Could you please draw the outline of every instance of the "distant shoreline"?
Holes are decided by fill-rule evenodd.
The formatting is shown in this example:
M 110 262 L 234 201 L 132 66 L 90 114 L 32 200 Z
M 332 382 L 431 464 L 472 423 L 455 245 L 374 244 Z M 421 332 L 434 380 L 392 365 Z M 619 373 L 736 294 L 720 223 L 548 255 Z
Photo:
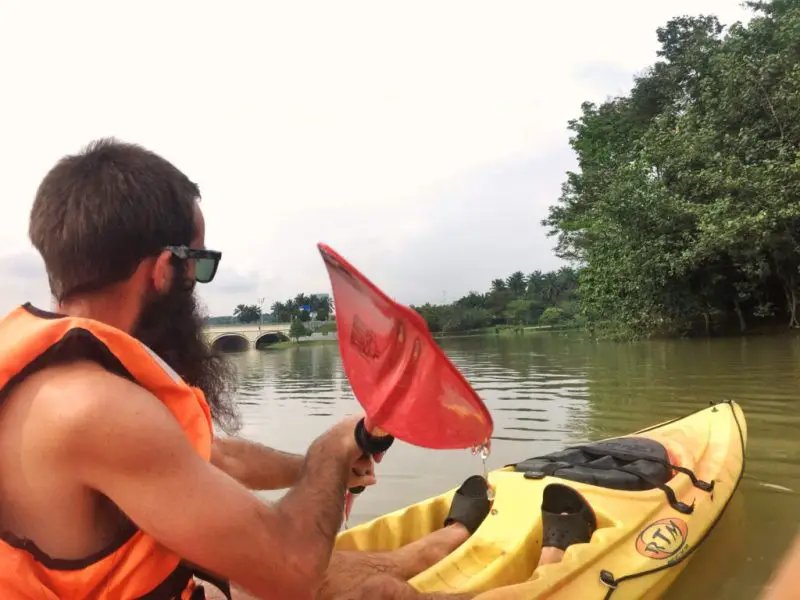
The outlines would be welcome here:
M 533 332 L 545 332 L 578 331 L 575 329 L 565 328 L 561 328 L 554 326 L 527 326 L 519 328 L 515 328 L 508 326 L 501 326 L 497 328 L 490 327 L 467 331 L 457 331 L 445 333 L 439 332 L 432 334 L 433 339 L 443 339 L 473 337 L 480 337 L 501 336 L 505 337 Z M 293 340 L 271 344 L 259 349 L 259 351 L 279 350 L 291 348 L 303 345 L 326 344 L 337 343 L 338 339 L 335 335 L 330 337 L 324 338 L 317 337 L 313 339 L 302 338 L 297 342 Z

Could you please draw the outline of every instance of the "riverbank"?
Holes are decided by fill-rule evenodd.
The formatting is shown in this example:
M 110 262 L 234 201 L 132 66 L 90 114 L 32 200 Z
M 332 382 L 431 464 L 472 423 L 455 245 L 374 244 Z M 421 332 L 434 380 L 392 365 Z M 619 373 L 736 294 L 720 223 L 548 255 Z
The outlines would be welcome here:
M 486 327 L 472 330 L 432 333 L 433 339 L 445 339 L 480 336 L 518 336 L 527 333 L 553 332 L 572 331 L 579 331 L 579 328 L 552 326 L 515 326 L 504 325 L 493 327 Z
M 800 335 L 800 330 L 772 324 L 748 329 L 743 333 L 729 330 L 712 332 L 709 336 L 696 333 L 668 333 L 660 332 L 647 335 L 627 335 L 620 333 L 615 334 L 607 331 L 596 331 L 586 327 L 547 325 L 512 326 L 504 325 L 470 330 L 432 333 L 433 340 L 442 340 L 479 337 L 517 337 L 540 333 L 582 334 L 588 339 L 610 342 L 637 342 L 702 339 L 752 338 L 771 337 L 780 338 Z M 300 338 L 299 343 L 293 340 L 272 344 L 258 350 L 283 350 L 300 346 L 333 344 L 338 342 L 335 332 L 326 336 L 315 336 L 311 338 Z
M 323 338 L 305 339 L 302 338 L 297 342 L 293 340 L 289 341 L 274 343 L 257 350 L 261 351 L 281 350 L 291 348 L 295 348 L 299 346 L 303 346 L 324 345 L 334 343 L 338 341 L 336 336 L 328 336 Z
M 517 327 L 505 325 L 494 327 L 488 327 L 466 331 L 440 332 L 431 334 L 434 339 L 448 339 L 470 337 L 499 336 L 517 336 L 532 333 L 550 332 L 551 333 L 580 331 L 576 328 L 552 326 L 529 326 Z M 335 334 L 326 337 L 302 338 L 298 341 L 293 340 L 271 344 L 258 350 L 279 350 L 317 344 L 321 345 L 339 342 Z

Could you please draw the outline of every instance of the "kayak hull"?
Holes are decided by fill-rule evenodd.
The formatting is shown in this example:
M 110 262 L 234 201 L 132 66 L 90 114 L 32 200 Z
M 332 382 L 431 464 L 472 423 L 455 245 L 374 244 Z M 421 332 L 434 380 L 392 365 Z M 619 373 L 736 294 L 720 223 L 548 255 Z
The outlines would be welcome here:
M 743 472 L 747 435 L 745 416 L 736 402 L 725 402 L 620 438 L 655 440 L 668 451 L 669 463 L 688 469 L 702 482 L 713 482 L 713 490 L 699 488 L 687 473 L 669 470 L 667 485 L 678 501 L 691 508 L 688 514 L 671 504 L 664 489 L 655 488 L 638 491 L 615 489 L 539 473 L 533 479 L 511 466 L 491 472 L 488 477 L 495 493 L 491 512 L 470 539 L 444 559 L 408 581 L 419 592 L 478 593 L 480 600 L 560 599 L 573 598 L 606 600 L 657 599 L 667 590 L 720 519 L 737 488 Z M 388 514 L 340 533 L 335 547 L 339 550 L 381 551 L 395 550 L 440 528 L 447 515 L 455 489 Z M 551 482 L 570 486 L 579 491 L 594 509 L 598 526 L 589 543 L 570 545 L 560 563 L 537 567 L 542 544 L 541 504 L 543 491 Z

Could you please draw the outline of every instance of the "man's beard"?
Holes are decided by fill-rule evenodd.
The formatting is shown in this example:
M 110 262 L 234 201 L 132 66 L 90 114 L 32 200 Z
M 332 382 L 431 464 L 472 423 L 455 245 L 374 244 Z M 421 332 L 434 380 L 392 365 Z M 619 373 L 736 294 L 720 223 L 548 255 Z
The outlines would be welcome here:
M 203 320 L 193 290 L 183 288 L 179 285 L 173 285 L 167 293 L 154 295 L 143 309 L 133 335 L 157 354 L 188 384 L 202 390 L 209 405 L 213 419 L 220 428 L 227 433 L 234 433 L 240 425 L 234 399 L 236 373 L 231 364 L 221 355 L 213 351 L 203 336 Z

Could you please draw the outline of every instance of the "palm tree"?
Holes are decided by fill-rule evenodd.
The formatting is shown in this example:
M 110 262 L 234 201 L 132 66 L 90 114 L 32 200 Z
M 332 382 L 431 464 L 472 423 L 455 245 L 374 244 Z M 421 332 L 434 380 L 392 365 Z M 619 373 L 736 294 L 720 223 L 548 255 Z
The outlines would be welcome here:
M 527 276 L 527 295 L 534 299 L 541 297 L 543 273 L 538 269 Z
M 238 320 L 239 322 L 246 323 L 252 323 L 260 320 L 261 310 L 257 305 L 249 305 L 239 304 L 234 310 L 234 315 Z
M 486 308 L 487 300 L 486 296 L 475 291 L 471 291 L 466 295 L 455 302 L 456 305 L 466 308 L 476 309 L 477 308 Z
M 246 313 L 247 309 L 246 305 L 242 304 L 238 304 L 235 308 L 233 312 L 233 316 L 239 319 Z
M 560 292 L 558 277 L 555 272 L 547 272 L 542 279 L 542 296 L 547 302 L 552 304 L 558 296 Z
M 513 273 L 507 278 L 506 283 L 507 288 L 517 297 L 521 297 L 526 292 L 526 283 L 524 273 L 519 271 Z
M 496 293 L 502 292 L 506 290 L 506 283 L 500 278 L 492 280 L 491 285 L 491 292 Z

